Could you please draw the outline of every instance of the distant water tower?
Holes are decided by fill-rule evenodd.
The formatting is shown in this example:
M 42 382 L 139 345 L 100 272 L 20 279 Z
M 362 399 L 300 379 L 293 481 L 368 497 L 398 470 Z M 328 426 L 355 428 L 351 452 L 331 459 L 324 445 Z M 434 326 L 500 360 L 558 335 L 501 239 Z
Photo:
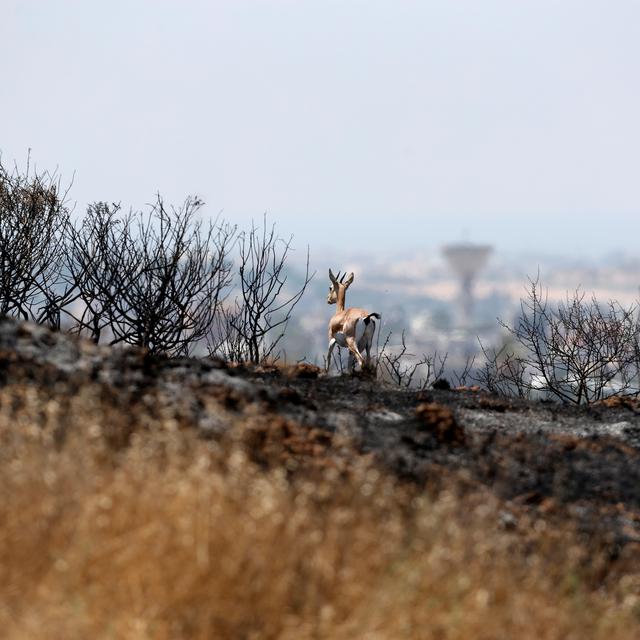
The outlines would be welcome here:
M 467 329 L 472 323 L 472 318 L 474 303 L 473 287 L 476 276 L 486 264 L 493 249 L 488 245 L 481 245 L 470 243 L 460 243 L 444 246 L 442 252 L 449 264 L 460 280 L 461 284 L 460 297 L 460 326 Z

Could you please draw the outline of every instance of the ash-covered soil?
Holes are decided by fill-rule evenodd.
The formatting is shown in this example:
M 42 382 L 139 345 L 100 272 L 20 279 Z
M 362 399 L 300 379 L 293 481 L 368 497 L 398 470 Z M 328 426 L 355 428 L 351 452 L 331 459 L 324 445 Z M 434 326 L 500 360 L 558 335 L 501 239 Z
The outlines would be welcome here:
M 310 365 L 287 367 L 242 367 L 208 359 L 166 359 L 133 349 L 124 350 L 95 345 L 37 326 L 0 318 L 0 386 L 6 389 L 30 387 L 61 404 L 62 416 L 80 390 L 91 389 L 94 397 L 131 417 L 126 428 L 111 436 L 113 447 L 124 447 L 138 426 L 137 416 L 144 411 L 146 429 L 153 429 L 153 415 L 172 415 L 180 428 L 197 430 L 203 438 L 220 439 L 244 429 L 241 438 L 253 459 L 265 465 L 284 464 L 291 473 L 304 473 L 316 466 L 334 465 L 341 470 L 362 456 L 376 461 L 386 470 L 409 482 L 435 490 L 454 481 L 457 487 L 487 487 L 505 501 L 500 525 L 510 529 L 526 526 L 535 519 L 571 521 L 585 535 L 600 535 L 607 541 L 612 555 L 640 544 L 640 404 L 633 400 L 612 400 L 587 408 L 564 407 L 556 404 L 507 400 L 471 390 L 416 392 L 398 389 L 362 376 L 326 376 Z M 57 444 L 64 447 L 64 422 L 58 427 Z

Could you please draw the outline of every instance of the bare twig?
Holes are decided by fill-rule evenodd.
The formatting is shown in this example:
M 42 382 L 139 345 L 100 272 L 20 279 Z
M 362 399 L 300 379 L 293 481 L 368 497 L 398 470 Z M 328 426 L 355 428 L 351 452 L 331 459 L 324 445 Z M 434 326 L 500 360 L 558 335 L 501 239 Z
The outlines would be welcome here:
M 419 358 L 408 352 L 404 330 L 401 336 L 401 343 L 395 351 L 390 346 L 391 332 L 388 333 L 381 348 L 376 363 L 376 373 L 380 372 L 381 377 L 402 388 L 413 388 L 421 390 L 426 388 L 443 375 L 448 355 L 441 356 L 436 352 L 430 356 L 424 354 Z

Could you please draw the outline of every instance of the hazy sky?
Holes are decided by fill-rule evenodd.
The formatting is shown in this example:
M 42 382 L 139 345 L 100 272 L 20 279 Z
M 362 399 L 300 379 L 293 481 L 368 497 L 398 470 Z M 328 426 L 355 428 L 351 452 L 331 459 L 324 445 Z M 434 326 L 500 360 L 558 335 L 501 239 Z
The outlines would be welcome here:
M 285 233 L 294 232 L 297 242 L 315 247 L 430 248 L 450 239 L 491 240 L 500 246 L 533 250 L 601 253 L 618 248 L 640 251 L 640 2 L 636 0 L 469 0 L 414 1 L 138 0 L 100 2 L 61 0 L 0 0 L 0 148 L 4 162 L 24 161 L 29 147 L 39 168 L 58 167 L 64 177 L 76 172 L 72 196 L 81 211 L 89 201 L 105 199 L 140 208 L 158 189 L 172 201 L 194 192 L 203 196 L 212 215 L 220 210 L 240 224 L 267 211 Z

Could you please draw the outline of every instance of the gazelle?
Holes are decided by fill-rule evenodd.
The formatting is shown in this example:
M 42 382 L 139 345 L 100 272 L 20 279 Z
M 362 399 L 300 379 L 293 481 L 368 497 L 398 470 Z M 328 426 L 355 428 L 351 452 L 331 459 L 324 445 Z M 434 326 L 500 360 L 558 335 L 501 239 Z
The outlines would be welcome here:
M 327 300 L 328 304 L 337 304 L 336 314 L 332 317 L 329 323 L 329 343 L 326 367 L 326 371 L 329 371 L 333 349 L 336 344 L 349 350 L 348 371 L 352 372 L 356 359 L 362 369 L 370 364 L 370 353 L 376 326 L 373 318 L 381 319 L 380 313 L 372 313 L 360 308 L 345 308 L 346 290 L 354 280 L 354 272 L 350 273 L 345 281 L 345 274 L 339 279 L 340 273 L 335 277 L 330 268 L 329 273 L 331 284 Z M 366 361 L 362 354 L 363 349 L 366 353 Z

